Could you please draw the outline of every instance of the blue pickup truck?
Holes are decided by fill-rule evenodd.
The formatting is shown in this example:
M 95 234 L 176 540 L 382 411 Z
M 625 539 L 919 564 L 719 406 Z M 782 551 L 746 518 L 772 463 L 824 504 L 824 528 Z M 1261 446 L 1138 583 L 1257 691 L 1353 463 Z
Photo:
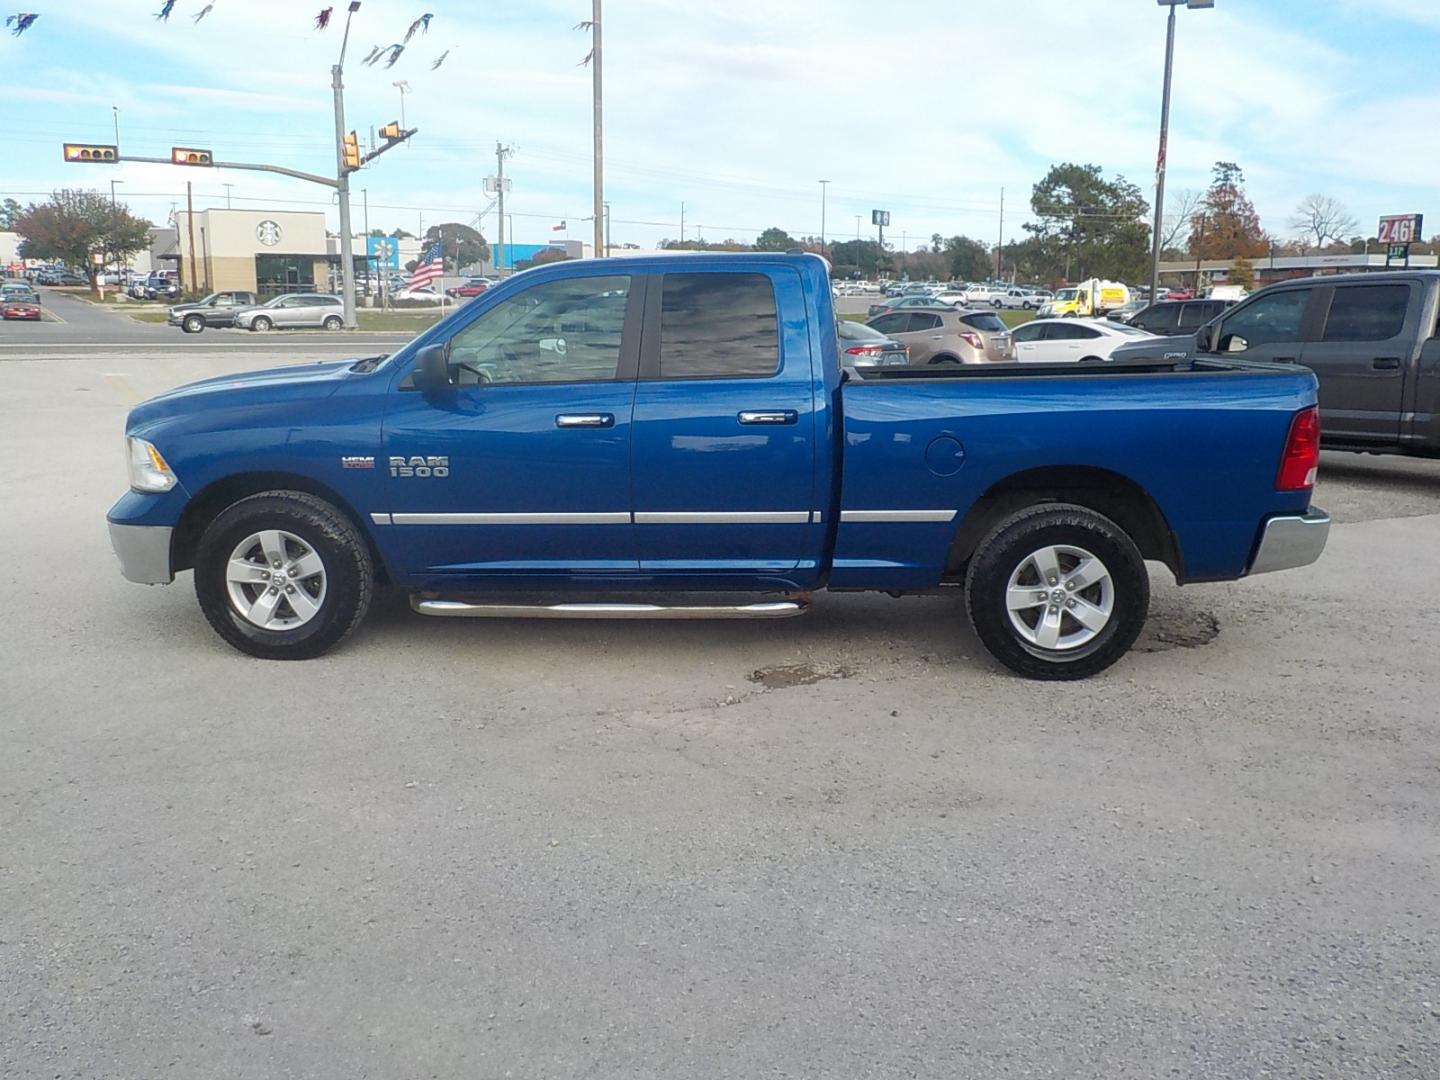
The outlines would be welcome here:
M 1237 360 L 1091 365 L 846 366 L 823 260 L 794 254 L 628 258 L 561 263 L 513 276 L 389 356 L 282 368 L 192 383 L 135 407 L 126 426 L 130 489 L 108 513 L 111 540 L 128 580 L 158 584 L 191 567 L 200 606 L 217 633 L 240 650 L 263 658 L 313 658 L 336 644 L 362 620 L 377 583 L 408 590 L 415 611 L 434 616 L 654 617 L 779 617 L 803 613 L 817 589 L 914 593 L 963 586 L 970 622 L 996 659 L 1026 677 L 1072 680 L 1106 669 L 1132 646 L 1148 613 L 1147 559 L 1165 564 L 1180 583 L 1223 580 L 1311 563 L 1322 553 L 1330 519 L 1310 504 L 1319 442 L 1316 379 L 1305 369 Z

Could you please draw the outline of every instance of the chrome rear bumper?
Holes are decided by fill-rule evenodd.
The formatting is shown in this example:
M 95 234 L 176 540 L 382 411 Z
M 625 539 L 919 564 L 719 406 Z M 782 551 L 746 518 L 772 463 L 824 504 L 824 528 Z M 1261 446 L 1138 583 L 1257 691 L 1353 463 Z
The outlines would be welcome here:
M 1263 526 L 1259 544 L 1247 574 L 1255 574 L 1295 568 L 1312 564 L 1321 556 L 1326 544 L 1331 522 L 1330 516 L 1320 508 L 1312 507 L 1303 515 L 1286 515 L 1270 518 Z

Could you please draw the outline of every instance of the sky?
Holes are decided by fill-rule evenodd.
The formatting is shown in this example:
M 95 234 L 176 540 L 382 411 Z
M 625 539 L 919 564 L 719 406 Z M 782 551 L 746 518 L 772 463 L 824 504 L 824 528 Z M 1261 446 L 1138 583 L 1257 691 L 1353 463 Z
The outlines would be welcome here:
M 767 226 L 818 236 L 823 220 L 830 240 L 872 234 L 871 209 L 891 211 L 887 241 L 911 247 L 934 232 L 993 241 L 1004 236 L 1020 234 L 1032 187 L 1054 162 L 1093 163 L 1133 181 L 1153 200 L 1166 12 L 1151 0 L 802 0 L 604 0 L 605 190 L 614 244 L 654 245 L 684 235 L 749 241 Z M 0 193 L 28 204 L 63 186 L 110 189 L 141 215 L 162 223 L 193 181 L 195 205 L 324 210 L 336 228 L 333 192 L 322 186 L 262 173 L 127 163 L 111 166 L 65 164 L 62 142 L 113 142 L 117 110 L 122 153 L 168 158 L 172 145 L 211 149 L 218 160 L 266 162 L 333 175 L 334 127 L 330 69 L 339 53 L 347 3 L 338 1 L 328 30 L 313 27 L 320 0 L 217 0 L 197 23 L 203 0 L 178 0 L 168 22 L 155 18 L 163 0 L 14 0 L 6 7 L 40 14 L 23 36 L 0 35 L 0 95 L 5 117 Z M 1379 214 L 1431 212 L 1440 153 L 1428 123 L 1440 110 L 1432 59 L 1440 50 L 1440 0 L 1215 0 L 1214 10 L 1178 10 L 1167 191 L 1204 188 L 1215 160 L 1239 162 L 1266 231 L 1289 238 L 1294 207 L 1309 192 L 1338 198 L 1373 237 Z M 505 206 L 518 243 L 592 236 L 592 80 L 586 57 L 591 0 L 362 0 L 353 22 L 345 71 L 347 124 L 362 134 L 401 116 L 420 133 L 353 176 L 354 224 L 411 231 L 442 221 L 475 222 L 493 240 L 497 213 L 482 184 L 494 172 L 497 141 L 514 148 L 504 167 L 514 186 Z M 372 47 L 401 41 L 409 24 L 426 11 L 435 16 L 390 69 L 360 63 Z

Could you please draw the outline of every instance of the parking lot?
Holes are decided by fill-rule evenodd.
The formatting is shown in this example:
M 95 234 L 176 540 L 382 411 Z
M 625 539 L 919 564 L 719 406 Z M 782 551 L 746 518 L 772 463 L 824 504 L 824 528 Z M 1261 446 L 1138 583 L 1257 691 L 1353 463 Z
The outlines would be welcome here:
M 277 362 L 274 352 L 200 344 L 165 350 L 121 345 L 0 361 L 0 445 L 7 460 L 0 783 L 0 1075 L 19 1077 L 779 1076 L 1434 1077 L 1440 1057 L 1440 938 L 1434 912 L 1440 865 L 1440 734 L 1436 732 L 1440 463 L 1326 455 L 1315 499 L 1338 520 L 1322 562 L 1306 570 L 1180 590 L 1157 577 L 1151 624 L 1138 651 L 1103 676 L 1078 684 L 1032 684 L 1005 674 L 971 637 L 956 597 L 826 596 L 806 619 L 779 623 L 579 623 L 424 620 L 391 595 L 341 650 L 307 664 L 262 663 L 229 650 L 206 627 L 188 582 L 147 590 L 123 582 L 105 536 L 104 511 L 124 488 L 121 421 L 133 401 L 185 380 Z

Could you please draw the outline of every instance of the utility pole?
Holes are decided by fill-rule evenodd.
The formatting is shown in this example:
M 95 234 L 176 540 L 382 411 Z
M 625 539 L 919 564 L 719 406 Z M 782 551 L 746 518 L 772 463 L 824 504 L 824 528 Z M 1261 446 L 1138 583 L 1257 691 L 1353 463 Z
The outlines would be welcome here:
M 610 205 L 607 200 L 603 205 L 604 213 L 604 238 L 605 254 L 607 258 L 610 257 L 611 251 L 610 210 Z
M 821 185 L 822 193 L 821 218 L 821 238 L 822 257 L 826 252 L 826 198 L 828 185 L 831 181 L 827 179 L 821 179 L 817 182 Z
M 363 213 L 363 230 L 365 238 L 366 262 L 366 296 L 369 297 L 374 275 L 369 254 L 370 246 L 370 230 L 368 218 L 368 189 L 362 189 Z
M 593 203 L 594 225 L 594 252 L 598 258 L 602 252 L 608 257 L 608 247 L 605 243 L 603 185 L 603 109 L 602 86 L 602 0 L 592 0 L 592 36 L 593 122 L 594 158 Z
M 1182 3 L 1191 10 L 1213 8 L 1215 0 L 1157 0 L 1160 5 L 1169 7 L 1164 68 L 1160 133 L 1156 169 L 1156 190 L 1152 244 L 1152 265 L 1150 281 L 1150 300 L 1154 300 L 1158 282 L 1163 222 L 1163 216 L 1171 86 L 1176 20 L 1176 7 Z
M 512 150 L 497 141 L 496 149 L 497 159 L 497 186 L 498 208 L 497 228 L 498 232 L 496 268 L 497 276 L 504 276 L 500 259 L 504 259 L 505 245 L 505 192 L 504 159 Z M 513 258 L 511 264 L 513 270 Z
M 231 208 L 231 190 L 234 186 L 233 183 L 224 183 L 222 186 L 226 188 L 227 210 Z
M 680 242 L 683 246 L 685 239 L 685 203 L 683 200 L 680 205 Z
M 198 292 L 198 288 L 193 210 L 193 184 L 187 180 L 187 221 L 188 243 L 188 257 L 190 273 L 191 289 L 192 294 Z
M 112 112 L 114 124 L 114 135 L 118 153 L 120 141 L 120 134 L 118 114 L 118 106 L 112 105 Z
M 337 172 L 337 188 L 339 219 L 342 296 L 344 324 L 348 329 L 356 326 L 355 278 L 353 260 L 353 238 L 350 217 L 349 178 L 350 169 L 345 160 L 345 129 L 343 87 L 343 67 L 351 19 L 360 6 L 360 0 L 351 0 L 348 7 L 345 27 L 338 61 L 332 68 L 332 84 L 334 97 L 335 141 Z
M 997 273 L 997 280 L 1003 280 L 1003 250 L 1004 206 L 1004 187 L 1002 186 L 1000 193 L 999 236 L 996 251 Z
M 110 186 L 111 200 L 111 220 L 112 238 L 117 212 L 117 207 L 115 189 L 115 185 L 125 181 L 112 178 L 109 182 Z M 118 252 L 114 252 L 115 258 L 115 269 L 118 283 L 121 267 L 121 257 Z

